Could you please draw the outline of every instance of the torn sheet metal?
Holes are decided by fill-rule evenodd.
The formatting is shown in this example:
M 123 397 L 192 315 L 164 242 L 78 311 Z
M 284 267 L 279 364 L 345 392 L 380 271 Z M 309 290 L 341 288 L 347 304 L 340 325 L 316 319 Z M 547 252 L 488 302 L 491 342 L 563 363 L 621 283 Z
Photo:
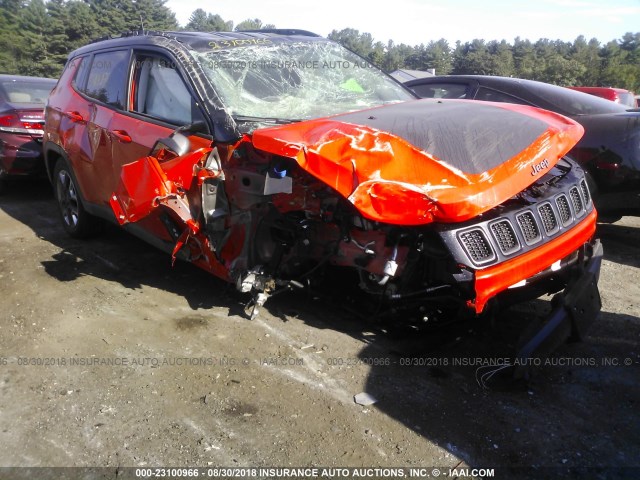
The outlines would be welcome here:
M 366 218 L 386 223 L 413 225 L 427 224 L 436 221 L 463 221 L 481 214 L 512 197 L 533 183 L 558 161 L 582 135 L 583 129 L 576 123 L 561 116 L 528 107 L 480 102 L 451 101 L 444 104 L 430 99 L 384 106 L 359 112 L 253 131 L 253 142 L 255 147 L 276 155 L 294 158 L 302 168 L 332 187 L 356 206 Z M 495 135 L 495 122 L 503 123 L 502 135 Z M 478 123 L 477 116 L 494 119 L 491 124 Z M 516 118 L 522 128 L 512 128 Z
M 181 197 L 186 191 L 190 190 L 197 173 L 196 167 L 204 161 L 211 149 L 201 148 L 180 157 L 161 163 L 157 158 L 148 156 L 122 166 L 119 188 L 111 196 L 110 204 L 120 224 L 139 221 L 161 204 L 165 204 L 176 212 L 185 223 L 191 218 L 189 207 Z
M 145 157 L 122 167 L 121 182 L 118 189 L 111 196 L 110 204 L 120 225 L 131 222 L 136 222 L 147 216 L 151 211 L 157 207 L 156 199 L 166 197 L 171 191 L 171 186 L 164 171 L 160 167 L 156 158 L 152 157 Z

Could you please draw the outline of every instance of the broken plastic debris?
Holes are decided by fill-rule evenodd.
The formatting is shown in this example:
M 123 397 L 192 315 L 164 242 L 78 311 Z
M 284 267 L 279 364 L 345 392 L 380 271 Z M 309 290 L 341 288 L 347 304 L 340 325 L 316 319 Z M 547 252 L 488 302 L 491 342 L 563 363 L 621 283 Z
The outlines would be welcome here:
M 354 400 L 357 404 L 365 406 L 371 405 L 377 402 L 377 399 L 371 395 L 365 392 L 363 392 L 354 396 Z

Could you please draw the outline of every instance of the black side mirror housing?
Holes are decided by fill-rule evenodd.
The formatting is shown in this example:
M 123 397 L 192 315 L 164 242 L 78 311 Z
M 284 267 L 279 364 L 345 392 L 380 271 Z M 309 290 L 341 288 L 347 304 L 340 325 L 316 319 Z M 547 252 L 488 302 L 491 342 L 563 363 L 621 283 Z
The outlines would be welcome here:
M 172 156 L 177 157 L 184 155 L 190 150 L 190 142 L 187 136 L 180 133 L 174 133 L 171 137 L 162 138 L 156 141 L 151 151 L 150 156 L 157 157 L 162 150 L 171 154 Z

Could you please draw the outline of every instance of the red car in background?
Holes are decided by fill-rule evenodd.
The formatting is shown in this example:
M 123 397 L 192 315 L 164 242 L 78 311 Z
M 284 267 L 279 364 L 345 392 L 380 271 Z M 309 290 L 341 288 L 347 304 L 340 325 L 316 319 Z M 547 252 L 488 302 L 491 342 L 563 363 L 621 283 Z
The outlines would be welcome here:
M 633 92 L 624 89 L 609 87 L 566 87 L 568 88 L 585 93 L 600 97 L 624 105 L 634 108 L 636 107 L 636 100 Z
M 2 191 L 6 177 L 10 175 L 23 175 L 44 172 L 44 165 L 42 159 L 42 142 L 44 119 L 44 108 L 47 97 L 56 83 L 55 79 L 9 75 L 0 75 L 0 191 Z

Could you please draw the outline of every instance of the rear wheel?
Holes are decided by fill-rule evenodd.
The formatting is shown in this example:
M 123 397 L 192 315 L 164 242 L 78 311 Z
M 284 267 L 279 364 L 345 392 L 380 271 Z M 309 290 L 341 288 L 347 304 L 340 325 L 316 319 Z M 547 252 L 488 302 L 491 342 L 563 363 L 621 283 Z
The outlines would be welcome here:
M 55 193 L 63 226 L 66 232 L 71 236 L 75 238 L 85 238 L 95 234 L 98 230 L 100 220 L 86 212 L 82 202 L 76 180 L 71 169 L 62 158 L 56 164 L 53 176 Z

